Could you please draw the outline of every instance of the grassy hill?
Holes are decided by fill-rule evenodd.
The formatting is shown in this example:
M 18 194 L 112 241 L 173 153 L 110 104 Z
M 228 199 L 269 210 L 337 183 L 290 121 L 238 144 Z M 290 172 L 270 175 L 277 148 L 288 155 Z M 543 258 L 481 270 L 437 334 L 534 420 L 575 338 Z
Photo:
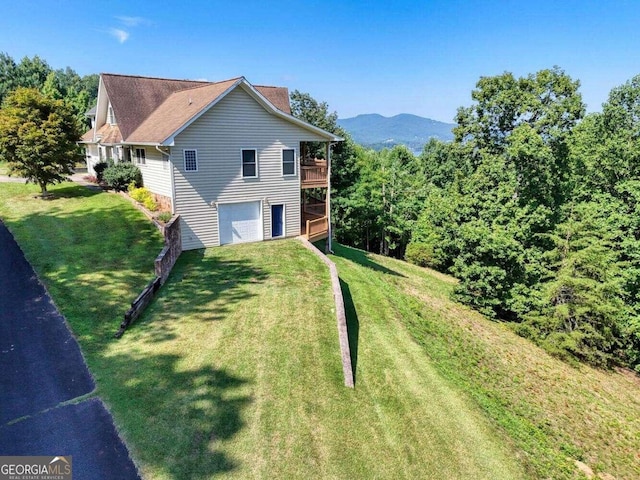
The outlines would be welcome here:
M 76 333 L 98 384 L 98 393 L 106 402 L 146 479 L 211 478 L 451 478 L 459 479 L 582 478 L 587 467 L 603 478 L 640 478 L 640 382 L 635 374 L 571 367 L 553 358 L 501 325 L 449 300 L 454 279 L 395 260 L 339 246 L 333 258 L 339 269 L 345 295 L 356 374 L 356 389 L 343 388 L 339 349 L 328 275 L 322 263 L 294 240 L 258 243 L 183 253 L 170 279 L 148 311 L 119 341 L 112 338 L 124 311 L 152 273 L 152 260 L 160 246 L 156 233 L 126 201 L 115 195 L 92 192 L 67 184 L 52 189 L 58 198 L 48 202 L 33 199 L 34 186 L 0 184 L 0 217 L 9 226 Z

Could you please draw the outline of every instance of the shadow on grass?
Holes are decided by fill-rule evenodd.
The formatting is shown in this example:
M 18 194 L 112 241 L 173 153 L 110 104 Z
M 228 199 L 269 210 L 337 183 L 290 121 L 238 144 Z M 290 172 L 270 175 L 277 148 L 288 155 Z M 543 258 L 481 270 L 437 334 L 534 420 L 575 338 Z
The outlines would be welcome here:
M 80 342 L 88 362 L 99 381 L 102 393 L 135 445 L 137 454 L 147 464 L 169 478 L 204 478 L 234 470 L 239 465 L 225 454 L 218 442 L 231 438 L 243 428 L 242 411 L 251 401 L 246 380 L 214 366 L 195 366 L 187 364 L 183 355 L 169 355 L 159 347 L 142 355 L 125 343 L 113 353 L 114 333 L 130 303 L 153 276 L 153 260 L 162 248 L 162 239 L 154 226 L 119 196 L 97 193 L 80 186 L 62 185 L 51 190 L 58 198 L 41 209 L 43 203 L 35 204 L 29 213 L 7 217 L 6 223 L 58 304 Z M 153 343 L 171 339 L 175 328 L 180 328 L 180 314 L 198 315 L 205 320 L 220 320 L 232 304 L 253 295 L 250 285 L 265 280 L 266 274 L 247 261 L 210 257 L 202 250 L 184 254 L 150 310 L 133 325 L 129 333 L 147 323 L 146 327 L 161 333 L 147 336 Z M 172 302 L 171 315 L 161 315 L 168 305 L 162 302 Z
M 90 197 L 102 193 L 102 191 L 99 187 L 91 188 L 75 184 L 71 185 L 65 183 L 64 186 L 60 186 L 50 191 L 51 197 L 46 200 L 50 201 L 54 201 L 58 198 L 79 198 Z
M 26 214 L 17 219 L 6 219 L 5 223 L 17 239 L 27 258 L 47 284 L 54 297 L 67 306 L 62 313 L 67 317 L 78 336 L 96 341 L 98 337 L 103 337 L 98 343 L 102 344 L 117 328 L 130 304 L 154 275 L 154 259 L 164 245 L 161 236 L 154 226 L 134 209 L 124 205 L 122 200 L 112 195 L 101 195 L 83 187 L 74 185 L 57 187 L 51 191 L 57 197 L 42 210 Z M 77 198 L 83 202 L 72 202 Z
M 334 254 L 365 267 L 376 271 L 395 276 L 404 277 L 406 276 L 388 268 L 372 260 L 370 255 L 368 252 L 361 250 L 336 244 L 334 244 Z
M 340 279 L 340 284 L 343 296 L 345 311 L 347 322 L 347 329 L 351 361 L 354 383 L 356 383 L 359 339 L 359 321 L 357 311 L 355 307 L 348 283 Z
M 143 328 L 149 332 L 151 341 L 164 341 L 176 338 L 176 330 L 180 328 L 180 322 L 183 317 L 195 318 L 203 322 L 219 321 L 224 319 L 229 311 L 233 310 L 236 304 L 256 295 L 250 291 L 250 285 L 264 282 L 268 275 L 264 271 L 252 265 L 252 261 L 239 259 L 222 259 L 212 250 L 193 250 L 182 253 L 165 284 L 143 315 L 130 329 Z M 162 315 L 164 310 L 170 310 L 171 315 Z
M 181 356 L 163 354 L 139 356 L 119 354 L 106 357 L 105 362 L 114 373 L 103 381 L 111 384 L 108 388 L 111 401 L 121 404 L 116 412 L 126 412 L 127 420 L 119 423 L 127 426 L 126 434 L 133 439 L 138 451 L 137 455 L 156 471 L 164 473 L 169 478 L 181 478 L 202 479 L 230 472 L 239 467 L 238 463 L 221 449 L 220 442 L 230 439 L 244 427 L 242 411 L 253 401 L 247 391 L 248 380 L 235 376 L 224 369 L 219 369 L 209 366 L 186 370 Z

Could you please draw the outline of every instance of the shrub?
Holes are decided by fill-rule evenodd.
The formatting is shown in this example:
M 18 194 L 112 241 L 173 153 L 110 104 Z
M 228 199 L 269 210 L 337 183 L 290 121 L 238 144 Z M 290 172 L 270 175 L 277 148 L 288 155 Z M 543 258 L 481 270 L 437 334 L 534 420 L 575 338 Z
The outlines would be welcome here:
M 108 186 L 118 191 L 124 191 L 129 184 L 133 183 L 137 186 L 142 186 L 142 176 L 138 167 L 130 163 L 119 163 L 105 169 L 102 177 Z
M 144 187 L 138 188 L 135 186 L 135 182 L 131 182 L 128 187 L 128 191 L 131 198 L 140 203 L 144 205 L 148 210 L 153 211 L 157 210 L 158 206 L 151 192 Z
M 96 174 L 96 177 L 98 182 L 102 182 L 103 180 L 103 176 L 104 172 L 109 166 L 107 162 L 102 161 L 98 163 L 93 167 Z
M 425 243 L 420 243 L 412 242 L 406 247 L 405 258 L 407 262 L 423 267 L 433 267 L 435 262 L 433 256 L 434 252 L 433 245 Z
M 172 214 L 169 212 L 160 212 L 157 216 L 156 218 L 160 221 L 164 223 L 165 223 L 169 222 L 172 217 Z

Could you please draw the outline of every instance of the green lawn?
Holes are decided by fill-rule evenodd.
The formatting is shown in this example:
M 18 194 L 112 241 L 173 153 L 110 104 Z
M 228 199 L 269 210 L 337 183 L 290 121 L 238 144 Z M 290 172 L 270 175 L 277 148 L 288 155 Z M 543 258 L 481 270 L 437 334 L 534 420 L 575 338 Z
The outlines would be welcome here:
M 334 259 L 344 282 L 349 284 L 359 319 L 387 319 L 394 316 L 410 334 L 432 361 L 438 374 L 469 394 L 496 426 L 508 434 L 522 454 L 520 458 L 532 478 L 583 478 L 576 467 L 576 460 L 583 463 L 604 480 L 640 478 L 640 377 L 629 371 L 604 371 L 586 367 L 575 368 L 551 357 L 542 350 L 511 332 L 505 324 L 490 321 L 476 312 L 449 300 L 454 280 L 438 273 L 395 260 L 338 246 Z
M 551 358 L 504 327 L 448 300 L 453 279 L 412 265 L 337 246 L 334 258 L 343 282 L 356 375 L 356 389 L 344 388 L 330 283 L 325 265 L 295 241 L 267 242 L 183 253 L 169 280 L 146 314 L 117 341 L 112 337 L 128 304 L 152 276 L 152 261 L 162 245 L 156 230 L 123 198 L 66 184 L 52 189 L 58 199 L 47 201 L 32 199 L 38 188 L 17 184 L 0 184 L 0 216 L 10 227 L 76 333 L 98 383 L 98 393 L 108 405 L 145 478 L 453 478 L 458 479 L 577 478 L 574 459 L 621 479 L 638 477 L 640 399 L 637 377 L 588 369 L 576 370 Z

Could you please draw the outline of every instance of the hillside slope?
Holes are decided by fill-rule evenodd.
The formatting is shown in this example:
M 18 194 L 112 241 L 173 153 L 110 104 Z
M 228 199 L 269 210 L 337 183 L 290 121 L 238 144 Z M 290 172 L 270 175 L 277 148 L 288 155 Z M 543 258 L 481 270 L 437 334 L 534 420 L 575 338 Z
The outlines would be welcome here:
M 358 320 L 362 324 L 374 318 L 395 318 L 411 335 L 431 360 L 438 374 L 452 382 L 470 395 L 492 421 L 507 433 L 521 452 L 520 460 L 525 464 L 532 478 L 584 478 L 581 472 L 591 472 L 607 479 L 623 479 L 640 478 L 640 377 L 628 371 L 608 372 L 585 367 L 572 367 L 550 356 L 526 340 L 514 335 L 506 325 L 490 321 L 477 313 L 448 299 L 454 283 L 449 277 L 396 260 L 338 246 L 334 258 L 342 278 L 349 288 Z
M 99 389 L 145 478 L 348 478 L 563 479 L 582 478 L 577 462 L 608 480 L 640 478 L 640 382 L 635 374 L 569 367 L 514 334 L 507 328 L 449 300 L 454 279 L 395 260 L 336 245 L 335 257 L 345 294 L 356 375 L 356 389 L 344 388 L 331 290 L 325 265 L 293 239 L 185 252 L 149 310 L 118 341 L 112 337 L 128 304 L 149 280 L 154 255 L 162 246 L 153 226 L 120 195 L 93 192 L 69 183 L 51 187 L 56 200 L 45 202 L 33 199 L 37 186 L 3 183 L 0 187 L 0 217 L 13 233 L 76 334 Z
M 445 141 L 449 141 L 453 139 L 452 129 L 455 125 L 409 114 L 401 114 L 391 117 L 385 117 L 378 114 L 364 114 L 351 118 L 339 119 L 337 123 L 348 132 L 356 142 L 367 147 L 377 149 L 402 144 L 419 153 L 430 138 L 434 138 Z

